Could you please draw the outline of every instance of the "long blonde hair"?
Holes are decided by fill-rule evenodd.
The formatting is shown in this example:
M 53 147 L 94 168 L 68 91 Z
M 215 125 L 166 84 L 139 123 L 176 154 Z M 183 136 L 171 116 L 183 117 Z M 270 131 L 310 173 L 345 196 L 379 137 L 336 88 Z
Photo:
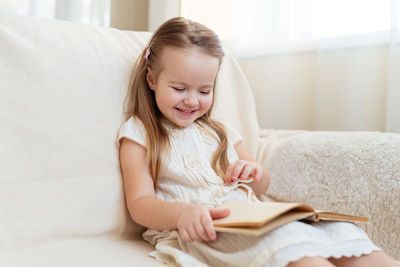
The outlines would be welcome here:
M 149 67 L 151 69 L 155 79 L 157 79 L 160 72 L 160 59 L 163 47 L 170 46 L 181 48 L 187 48 L 194 47 L 199 48 L 208 55 L 218 58 L 220 66 L 224 54 L 221 43 L 217 35 L 212 31 L 203 25 L 181 17 L 177 17 L 167 21 L 161 25 L 151 38 L 148 45 L 139 56 L 131 76 L 131 80 L 124 103 L 125 117 L 126 120 L 132 116 L 138 118 L 142 123 L 146 131 L 147 141 L 147 160 L 156 188 L 162 164 L 162 157 L 169 148 L 169 137 L 168 132 L 160 120 L 163 116 L 158 108 L 155 100 L 154 91 L 150 90 L 146 78 Z M 225 130 L 222 124 L 210 118 L 213 107 L 213 103 L 208 112 L 198 119 L 199 125 L 203 124 L 207 125 L 217 133 L 220 145 L 213 155 L 212 164 L 213 169 L 220 177 L 224 176 L 226 170 L 229 164 L 227 157 L 227 139 Z M 145 59 L 146 51 L 151 53 Z M 212 98 L 214 104 L 215 91 Z

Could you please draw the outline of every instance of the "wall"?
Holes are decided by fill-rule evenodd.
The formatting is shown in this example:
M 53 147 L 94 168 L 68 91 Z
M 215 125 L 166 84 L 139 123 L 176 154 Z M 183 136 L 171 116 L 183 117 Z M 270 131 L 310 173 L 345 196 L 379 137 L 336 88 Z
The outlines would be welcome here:
M 111 0 L 111 7 L 110 26 L 123 30 L 148 31 L 148 21 L 149 5 L 148 0 Z
M 255 96 L 259 122 L 261 128 L 318 130 L 385 131 L 385 121 L 388 54 L 386 45 L 352 49 L 344 49 L 328 51 L 320 51 L 283 55 L 274 55 L 257 58 L 239 59 L 239 63 L 248 79 Z
M 279 55 L 245 59 L 240 59 L 239 62 L 246 76 L 253 91 L 256 101 L 256 107 L 259 123 L 262 128 L 293 129 L 313 129 L 313 123 L 312 117 L 314 112 L 314 94 L 316 77 L 315 73 L 317 57 L 313 52 L 293 55 Z

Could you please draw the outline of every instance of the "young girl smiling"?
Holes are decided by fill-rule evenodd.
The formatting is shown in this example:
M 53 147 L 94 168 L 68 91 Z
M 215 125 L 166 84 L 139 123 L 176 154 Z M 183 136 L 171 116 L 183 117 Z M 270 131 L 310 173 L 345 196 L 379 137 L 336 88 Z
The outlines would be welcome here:
M 395 262 L 378 248 L 359 227 L 351 223 L 341 222 L 321 222 L 309 224 L 297 221 L 287 224 L 259 237 L 244 236 L 239 234 L 219 233 L 217 237 L 212 220 L 229 216 L 229 210 L 218 210 L 215 206 L 226 201 L 258 201 L 256 196 L 265 193 L 270 182 L 269 172 L 247 153 L 237 132 L 227 124 L 211 118 L 215 95 L 217 74 L 224 55 L 219 38 L 210 30 L 202 25 L 183 18 L 174 18 L 164 23 L 153 35 L 148 45 L 138 59 L 126 100 L 127 121 L 121 127 L 118 140 L 126 201 L 131 217 L 135 222 L 148 228 L 142 237 L 157 248 L 151 255 L 160 261 L 183 266 L 310 266 L 377 266 L 397 266 Z

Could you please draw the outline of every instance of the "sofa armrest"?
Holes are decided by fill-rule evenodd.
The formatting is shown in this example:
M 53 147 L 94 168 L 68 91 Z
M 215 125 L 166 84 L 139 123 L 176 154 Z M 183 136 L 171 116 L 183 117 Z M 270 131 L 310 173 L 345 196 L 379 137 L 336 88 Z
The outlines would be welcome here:
M 305 132 L 306 131 L 296 130 L 283 130 L 265 129 L 261 129 L 260 132 L 259 136 L 260 138 L 256 156 L 257 161 L 261 163 L 265 164 L 266 161 L 271 152 L 272 151 L 277 147 L 279 146 L 281 142 L 283 142 L 287 139 L 297 134 Z
M 270 132 L 266 137 L 262 137 L 259 152 L 260 160 L 269 171 L 271 175 L 271 184 L 266 194 L 275 199 L 286 201 L 308 203 L 316 208 L 365 216 L 370 219 L 370 223 L 360 225 L 377 245 L 382 247 L 385 251 L 396 258 L 400 258 L 400 224 L 398 220 L 400 213 L 400 134 L 373 132 L 310 132 L 306 131 L 289 133 L 280 138 L 272 138 L 278 133 Z M 265 147 L 265 151 L 261 150 Z

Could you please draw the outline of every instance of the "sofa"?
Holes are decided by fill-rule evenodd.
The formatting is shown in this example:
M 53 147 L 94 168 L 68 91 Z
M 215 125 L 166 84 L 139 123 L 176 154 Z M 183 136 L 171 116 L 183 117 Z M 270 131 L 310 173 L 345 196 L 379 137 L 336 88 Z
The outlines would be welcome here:
M 17 266 L 164 266 L 147 255 L 154 249 L 141 239 L 142 228 L 131 220 L 126 208 L 116 141 L 119 128 L 124 121 L 123 102 L 135 59 L 146 44 L 151 34 L 147 32 L 134 32 L 70 22 L 28 17 L 9 16 L 2 14 L 0 18 L 0 258 L 0 266 L 12 267 Z M 216 102 L 214 117 L 227 121 L 238 130 L 248 151 L 269 169 L 271 176 L 271 185 L 263 199 L 302 202 L 310 204 L 318 208 L 367 216 L 371 222 L 361 225 L 375 242 L 396 259 L 400 259 L 400 135 L 395 133 L 314 131 L 275 129 L 259 129 L 252 92 L 235 58 L 227 51 L 218 77 Z

